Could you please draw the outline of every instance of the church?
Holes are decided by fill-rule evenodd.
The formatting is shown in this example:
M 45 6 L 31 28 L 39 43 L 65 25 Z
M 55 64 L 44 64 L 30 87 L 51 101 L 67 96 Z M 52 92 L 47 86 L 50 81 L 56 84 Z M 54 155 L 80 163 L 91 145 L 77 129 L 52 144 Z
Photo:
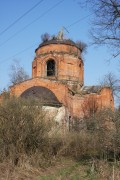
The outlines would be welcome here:
M 72 118 L 76 117 L 78 118 L 82 117 L 92 109 L 96 110 L 104 108 L 110 108 L 114 109 L 114 101 L 112 91 L 110 87 L 92 86 L 84 86 L 84 63 L 81 56 L 82 50 L 78 47 L 76 43 L 69 39 L 64 39 L 62 34 L 58 34 L 58 36 L 44 41 L 36 48 L 35 53 L 35 57 L 32 63 L 32 78 L 24 81 L 20 83 L 14 85 L 10 87 L 10 95 L 13 96 L 28 98 L 29 97 L 38 98 L 43 106 L 50 108 L 55 108 L 59 109 L 63 107 L 65 115 Z

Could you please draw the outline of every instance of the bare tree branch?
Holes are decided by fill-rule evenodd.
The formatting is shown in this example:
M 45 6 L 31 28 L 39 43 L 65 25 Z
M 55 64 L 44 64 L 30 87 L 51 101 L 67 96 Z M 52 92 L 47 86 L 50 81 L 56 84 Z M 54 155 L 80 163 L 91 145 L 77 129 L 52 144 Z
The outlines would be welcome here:
M 116 56 L 119 55 L 120 47 L 120 1 L 118 0 L 86 0 L 81 2 L 86 5 L 87 4 L 94 13 L 94 19 L 92 23 L 92 28 L 90 32 L 90 34 L 93 40 L 93 44 L 102 45 L 104 44 L 111 48 L 115 52 Z
M 25 80 L 29 79 L 29 75 L 25 72 L 24 68 L 20 66 L 19 62 L 15 60 L 11 66 L 10 69 L 10 74 L 9 72 L 10 78 L 10 83 L 14 84 L 13 85 L 17 83 L 19 83 Z

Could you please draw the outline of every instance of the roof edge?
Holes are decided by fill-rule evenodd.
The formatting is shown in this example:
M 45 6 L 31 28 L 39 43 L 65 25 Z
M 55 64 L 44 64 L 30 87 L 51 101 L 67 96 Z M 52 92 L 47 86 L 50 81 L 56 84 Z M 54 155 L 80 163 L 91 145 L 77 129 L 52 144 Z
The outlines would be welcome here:
M 63 40 L 55 39 L 50 39 L 52 40 L 45 41 L 40 44 L 39 44 L 38 48 L 35 49 L 35 52 L 40 48 L 47 45 L 52 44 L 62 44 L 74 46 L 80 50 L 81 51 L 78 47 L 75 42 L 69 39 L 61 39 Z

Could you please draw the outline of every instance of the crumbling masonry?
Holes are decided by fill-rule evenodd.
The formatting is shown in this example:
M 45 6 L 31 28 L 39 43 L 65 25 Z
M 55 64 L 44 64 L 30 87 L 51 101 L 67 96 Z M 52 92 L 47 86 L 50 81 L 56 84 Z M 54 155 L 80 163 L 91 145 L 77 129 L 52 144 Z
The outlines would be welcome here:
M 60 39 L 54 38 L 56 39 L 49 40 L 42 43 L 39 46 L 35 51 L 36 55 L 32 63 L 32 78 L 30 79 L 10 87 L 10 92 L 11 96 L 13 95 L 20 96 L 25 98 L 30 96 L 39 98 L 41 103 L 45 106 L 54 107 L 64 107 L 65 111 L 69 117 L 83 117 L 87 108 L 88 104 L 93 104 L 94 99 L 94 106 L 98 106 L 97 109 L 100 109 L 108 107 L 114 109 L 114 102 L 112 92 L 109 87 L 93 86 L 84 86 L 84 64 L 81 55 L 81 51 L 74 42 L 70 40 Z M 96 101 L 96 105 L 95 104 Z

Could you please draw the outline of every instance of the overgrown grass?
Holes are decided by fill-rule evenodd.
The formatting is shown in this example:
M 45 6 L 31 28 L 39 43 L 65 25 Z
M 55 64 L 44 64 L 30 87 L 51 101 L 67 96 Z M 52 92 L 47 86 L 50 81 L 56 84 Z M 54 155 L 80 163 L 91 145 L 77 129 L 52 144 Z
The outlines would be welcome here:
M 61 164 L 61 168 L 58 171 L 56 168 L 51 170 L 50 172 L 48 171 L 46 171 L 46 175 L 38 177 L 38 180 L 67 180 L 65 179 L 72 180 L 103 180 L 110 179 L 112 180 L 113 174 L 113 170 L 112 168 L 114 164 L 113 162 L 112 167 L 108 162 L 100 161 L 97 164 L 97 168 L 93 170 L 91 165 L 89 161 L 84 162 L 79 162 L 67 160 L 70 163 L 66 165 L 65 162 L 64 165 L 66 167 L 62 167 L 63 165 L 63 164 Z M 115 180 L 119 180 L 120 175 L 119 173 L 119 169 L 116 165 L 114 174 Z

